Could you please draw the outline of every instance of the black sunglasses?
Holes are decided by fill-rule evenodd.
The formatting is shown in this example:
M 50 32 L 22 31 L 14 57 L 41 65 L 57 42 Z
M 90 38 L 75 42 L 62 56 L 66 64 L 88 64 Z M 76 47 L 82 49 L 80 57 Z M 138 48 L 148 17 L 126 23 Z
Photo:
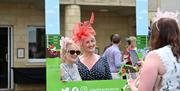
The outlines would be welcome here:
M 76 52 L 76 55 L 80 55 L 81 52 L 78 50 L 69 50 L 68 52 L 72 55 L 74 55 Z

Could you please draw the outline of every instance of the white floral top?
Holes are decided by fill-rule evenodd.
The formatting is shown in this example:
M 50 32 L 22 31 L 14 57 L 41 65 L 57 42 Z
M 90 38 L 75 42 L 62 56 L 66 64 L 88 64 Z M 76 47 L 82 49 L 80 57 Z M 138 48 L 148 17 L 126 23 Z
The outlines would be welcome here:
M 160 57 L 163 62 L 164 66 L 165 66 L 166 72 L 162 77 L 162 81 L 160 91 L 180 91 L 180 63 L 177 62 L 176 58 L 173 54 L 171 50 L 171 46 L 168 45 L 166 46 L 156 50 L 155 51 Z M 180 59 L 180 58 L 178 59 L 179 61 Z
M 61 69 L 63 74 L 61 78 L 62 81 L 80 81 L 81 79 L 81 77 L 80 77 L 78 69 L 76 64 L 71 64 L 61 63 L 60 67 L 61 65 Z

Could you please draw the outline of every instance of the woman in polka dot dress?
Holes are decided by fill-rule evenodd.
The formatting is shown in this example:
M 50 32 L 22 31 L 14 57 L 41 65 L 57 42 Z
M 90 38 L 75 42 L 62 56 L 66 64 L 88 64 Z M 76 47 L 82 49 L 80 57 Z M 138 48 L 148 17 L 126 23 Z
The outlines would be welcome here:
M 79 44 L 83 51 L 83 53 L 77 60 L 76 64 L 78 65 L 78 69 L 82 80 L 105 80 L 112 79 L 112 75 L 111 77 L 109 66 L 106 58 L 105 57 L 101 57 L 98 55 L 94 53 L 96 45 L 96 40 L 94 36 L 96 34 L 95 31 L 91 25 L 92 25 L 94 20 L 94 16 L 92 12 L 92 15 L 90 21 L 84 21 L 82 24 L 81 22 L 77 23 L 75 27 L 74 26 L 73 34 L 73 38 L 76 43 Z

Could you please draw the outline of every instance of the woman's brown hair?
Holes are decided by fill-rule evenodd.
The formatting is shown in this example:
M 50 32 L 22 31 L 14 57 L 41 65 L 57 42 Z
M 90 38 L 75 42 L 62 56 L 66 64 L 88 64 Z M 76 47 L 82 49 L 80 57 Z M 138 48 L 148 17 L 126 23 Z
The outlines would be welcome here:
M 157 49 L 163 47 L 167 45 L 170 45 L 171 47 L 171 51 L 172 49 L 173 54 L 176 58 L 179 63 L 178 58 L 180 58 L 180 31 L 177 23 L 174 19 L 166 18 L 162 18 L 156 22 L 152 24 L 151 28 L 152 30 L 151 29 L 152 34 L 150 40 L 150 42 L 152 50 Z

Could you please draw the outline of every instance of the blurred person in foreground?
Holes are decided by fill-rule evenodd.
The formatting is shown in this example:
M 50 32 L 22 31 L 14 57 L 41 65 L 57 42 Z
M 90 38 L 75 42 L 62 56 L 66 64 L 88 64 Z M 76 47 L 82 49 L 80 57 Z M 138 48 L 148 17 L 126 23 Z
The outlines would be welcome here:
M 132 91 L 180 91 L 180 44 L 180 32 L 177 21 L 177 13 L 169 12 L 161 12 L 158 8 L 158 10 L 154 18 L 153 17 L 153 22 L 151 28 L 150 47 L 151 45 L 152 50 L 147 55 L 145 59 L 145 62 L 141 71 L 139 79 L 139 83 L 136 87 L 135 85 L 135 81 L 133 80 L 129 80 L 128 83 L 129 86 Z

